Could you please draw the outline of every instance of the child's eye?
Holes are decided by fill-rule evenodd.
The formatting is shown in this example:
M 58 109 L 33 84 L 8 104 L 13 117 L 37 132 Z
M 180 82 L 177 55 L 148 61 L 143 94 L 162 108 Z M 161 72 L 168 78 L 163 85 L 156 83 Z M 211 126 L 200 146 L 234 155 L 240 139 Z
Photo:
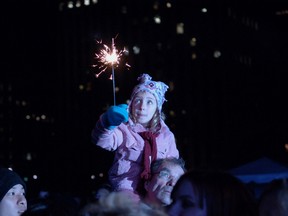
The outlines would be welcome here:
M 153 102 L 154 101 L 150 100 L 147 102 L 149 105 L 153 104 Z
M 136 104 L 140 103 L 140 99 L 135 99 L 134 102 Z

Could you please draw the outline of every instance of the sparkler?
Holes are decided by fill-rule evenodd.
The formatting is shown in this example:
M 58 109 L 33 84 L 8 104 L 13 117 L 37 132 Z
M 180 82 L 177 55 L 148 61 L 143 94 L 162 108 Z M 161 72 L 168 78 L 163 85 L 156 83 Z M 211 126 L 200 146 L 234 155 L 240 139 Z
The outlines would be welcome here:
M 97 79 L 103 72 L 105 72 L 109 66 L 111 66 L 112 74 L 111 73 L 110 79 L 112 80 L 113 88 L 113 99 L 114 105 L 116 105 L 115 86 L 115 79 L 114 68 L 118 67 L 120 62 L 120 58 L 123 54 L 124 52 L 128 52 L 124 49 L 119 51 L 117 50 L 114 42 L 114 38 L 112 38 L 112 41 L 111 48 L 108 46 L 104 44 L 103 43 L 104 48 L 100 50 L 100 52 L 95 54 L 95 57 L 99 62 L 101 64 L 97 65 L 93 65 L 91 66 L 96 67 L 98 66 L 101 71 L 95 75 Z M 128 67 L 130 67 L 131 66 L 126 63 L 125 65 Z M 101 43 L 102 45 L 102 41 L 97 43 Z

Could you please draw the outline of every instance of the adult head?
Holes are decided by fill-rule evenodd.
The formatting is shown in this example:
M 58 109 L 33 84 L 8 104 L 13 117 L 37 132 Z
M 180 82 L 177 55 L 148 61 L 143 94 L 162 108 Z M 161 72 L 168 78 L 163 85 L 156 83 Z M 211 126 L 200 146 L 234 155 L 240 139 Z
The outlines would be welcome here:
M 183 175 L 186 170 L 185 167 L 185 163 L 183 159 L 171 158 L 164 158 L 162 159 L 158 159 L 154 161 L 151 165 L 151 175 L 150 179 L 146 180 L 144 184 L 145 192 L 144 200 L 147 204 L 154 205 L 158 205 L 165 206 L 169 205 L 172 201 L 170 196 L 173 188 L 180 176 Z
M 120 192 L 110 192 L 109 195 L 100 199 L 98 203 L 89 203 L 82 208 L 79 213 L 79 216 L 136 216 L 134 215 L 141 216 L 168 216 L 164 210 L 159 208 L 159 209 L 154 208 L 156 209 L 149 208 L 140 201 L 141 202 L 135 202 L 135 200 L 131 199 L 126 193 Z
M 162 115 L 162 104 L 166 101 L 165 97 L 165 93 L 169 87 L 165 83 L 158 81 L 152 81 L 150 76 L 147 74 L 143 74 L 137 79 L 140 83 L 134 87 L 131 95 L 131 99 L 129 105 L 129 109 L 130 117 L 134 123 L 140 123 L 145 127 L 154 129 L 159 123 L 161 118 L 164 118 L 164 115 Z
M 26 188 L 26 184 L 24 182 L 17 173 L 9 169 L 5 168 L 0 168 L 0 216 L 18 216 L 24 213 L 27 209 L 27 201 L 25 195 Z
M 248 188 L 240 180 L 228 173 L 220 171 L 198 171 L 194 170 L 187 172 L 181 176 L 174 188 L 171 195 L 173 202 L 168 208 L 169 215 L 172 216 L 180 215 L 185 216 L 185 215 L 206 216 L 257 216 L 257 206 L 254 197 Z
M 106 183 L 99 185 L 99 186 L 96 190 L 94 194 L 94 197 L 95 201 L 99 201 L 99 199 L 106 197 L 112 192 L 113 192 L 113 190 L 112 186 L 108 183 Z

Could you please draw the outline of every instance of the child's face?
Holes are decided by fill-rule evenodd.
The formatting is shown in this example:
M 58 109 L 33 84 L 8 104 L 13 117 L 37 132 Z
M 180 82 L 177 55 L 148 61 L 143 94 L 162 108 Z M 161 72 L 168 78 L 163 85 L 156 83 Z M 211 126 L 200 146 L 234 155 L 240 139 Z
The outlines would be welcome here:
M 137 123 L 139 123 L 145 127 L 147 127 L 149 124 L 153 116 L 156 111 L 157 107 L 157 103 L 156 99 L 153 94 L 149 93 L 150 92 L 142 91 L 144 92 L 140 92 L 135 95 L 132 104 L 132 114 L 135 119 Z

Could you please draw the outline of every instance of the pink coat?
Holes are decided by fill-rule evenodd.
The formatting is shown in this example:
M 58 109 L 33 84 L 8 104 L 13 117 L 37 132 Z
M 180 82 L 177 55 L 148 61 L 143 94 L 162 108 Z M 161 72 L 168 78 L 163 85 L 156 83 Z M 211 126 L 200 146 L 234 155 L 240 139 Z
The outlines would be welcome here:
M 140 174 L 143 170 L 143 157 L 144 141 L 138 133 L 147 130 L 142 125 L 133 123 L 131 119 L 129 119 L 128 123 L 123 123 L 116 128 L 112 130 L 105 129 L 102 124 L 100 118 L 92 132 L 92 142 L 106 150 L 115 151 L 115 155 L 113 164 L 109 171 L 109 179 L 116 191 L 125 190 L 131 190 L 136 193 L 140 178 Z M 179 159 L 179 152 L 177 149 L 174 135 L 163 121 L 161 121 L 161 125 L 160 134 L 156 137 L 157 149 L 157 158 L 175 157 Z

